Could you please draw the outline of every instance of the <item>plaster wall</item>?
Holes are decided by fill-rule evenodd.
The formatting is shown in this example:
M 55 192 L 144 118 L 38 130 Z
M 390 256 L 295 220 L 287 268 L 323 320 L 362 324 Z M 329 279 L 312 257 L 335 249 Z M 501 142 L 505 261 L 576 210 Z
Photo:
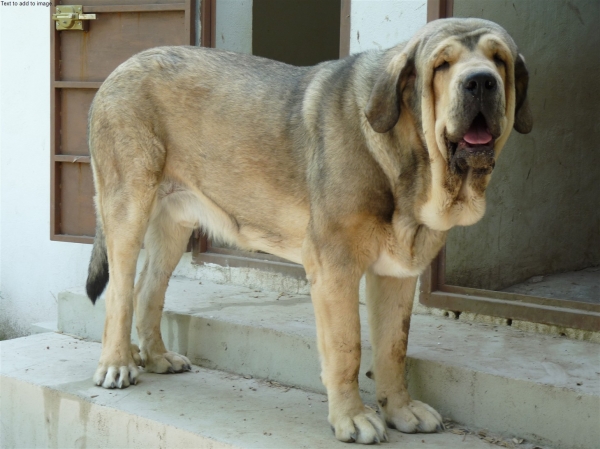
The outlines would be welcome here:
M 216 25 L 216 48 L 242 53 L 252 54 L 252 0 L 217 0 L 216 5 L 217 10 Z
M 350 54 L 372 49 L 384 49 L 410 39 L 414 33 L 426 23 L 427 9 L 427 0 L 352 0 L 351 11 Z
M 80 285 L 85 278 L 91 246 L 71 243 L 53 242 L 49 240 L 50 200 L 50 81 L 49 77 L 50 51 L 50 24 L 48 7 L 39 6 L 0 6 L 0 254 L 0 338 L 13 337 L 30 333 L 30 323 L 55 319 L 58 292 L 70 287 Z M 27 14 L 29 26 L 22 27 L 22 14 Z
M 454 12 L 457 17 L 477 16 L 499 22 L 512 35 L 526 59 L 530 77 L 529 97 L 534 117 L 534 129 L 529 135 L 512 134 L 498 162 L 487 194 L 488 204 L 486 216 L 475 226 L 451 230 L 447 247 L 447 281 L 451 284 L 492 289 L 503 288 L 537 275 L 576 270 L 600 264 L 600 153 L 598 146 L 600 138 L 600 89 L 596 79 L 600 69 L 598 54 L 600 39 L 597 23 L 600 16 L 600 3 L 596 0 L 581 0 L 574 2 L 559 0 L 550 2 L 497 0 L 454 0 Z
M 351 9 L 351 41 L 350 52 L 355 53 L 371 49 L 384 49 L 407 40 L 421 27 L 426 23 L 427 5 L 426 0 L 352 0 Z M 252 53 L 252 44 L 253 0 L 217 0 L 216 41 L 217 48 L 244 53 Z

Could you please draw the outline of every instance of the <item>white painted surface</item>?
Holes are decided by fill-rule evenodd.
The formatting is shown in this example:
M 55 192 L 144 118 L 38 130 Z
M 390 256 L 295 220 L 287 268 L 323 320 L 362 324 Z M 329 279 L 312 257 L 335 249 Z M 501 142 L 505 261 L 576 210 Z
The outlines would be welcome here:
M 216 48 L 248 54 L 252 54 L 252 0 L 217 0 L 216 11 L 217 9 L 216 26 Z
M 49 238 L 50 206 L 50 69 L 50 24 L 48 7 L 38 6 L 0 6 L 0 249 L 0 336 L 4 332 L 11 336 L 29 333 L 31 323 L 56 319 L 56 299 L 58 292 L 74 286 L 82 285 L 85 279 L 91 245 L 51 242 Z M 28 27 L 22 27 L 22 13 L 27 15 Z
M 427 6 L 426 0 L 353 0 L 351 6 L 351 22 L 350 53 L 355 53 L 371 49 L 385 49 L 409 39 L 419 29 L 426 24 Z

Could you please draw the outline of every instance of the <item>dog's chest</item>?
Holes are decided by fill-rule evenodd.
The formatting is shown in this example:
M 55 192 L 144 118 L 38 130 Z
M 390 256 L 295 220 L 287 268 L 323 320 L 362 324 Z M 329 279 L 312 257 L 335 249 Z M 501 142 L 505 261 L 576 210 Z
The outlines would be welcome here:
M 372 264 L 371 268 L 375 274 L 382 276 L 387 276 L 399 278 L 410 277 L 419 275 L 422 271 L 423 267 L 413 265 L 397 255 L 392 253 L 388 250 L 384 248 L 379 255 L 378 259 Z
M 378 256 L 370 268 L 376 275 L 400 278 L 417 276 L 422 273 L 431 261 L 438 253 L 445 241 L 446 232 L 434 230 L 415 222 L 409 216 L 398 216 L 393 227 L 388 229 L 387 237 L 384 244 L 380 247 Z

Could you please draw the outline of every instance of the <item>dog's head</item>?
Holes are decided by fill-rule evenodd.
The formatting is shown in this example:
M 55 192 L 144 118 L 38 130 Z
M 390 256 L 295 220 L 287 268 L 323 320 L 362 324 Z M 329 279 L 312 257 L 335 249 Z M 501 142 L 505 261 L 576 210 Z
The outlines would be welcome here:
M 401 108 L 409 108 L 420 125 L 419 131 L 433 161 L 444 159 L 444 173 L 438 173 L 451 196 L 457 196 L 465 180 L 483 195 L 496 160 L 513 127 L 520 133 L 529 133 L 532 127 L 532 118 L 527 99 L 528 74 L 523 57 L 518 52 L 515 43 L 505 30 L 495 23 L 479 19 L 443 19 L 429 23 L 402 48 L 393 53 L 384 72 L 378 77 L 364 112 L 371 126 L 377 133 L 385 133 L 394 128 L 400 116 Z

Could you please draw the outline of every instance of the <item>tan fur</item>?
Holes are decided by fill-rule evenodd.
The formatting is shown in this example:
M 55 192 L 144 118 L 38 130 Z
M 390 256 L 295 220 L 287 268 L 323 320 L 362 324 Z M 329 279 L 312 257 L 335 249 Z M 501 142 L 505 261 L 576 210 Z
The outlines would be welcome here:
M 373 369 L 382 416 L 388 425 L 405 432 L 433 432 L 442 427 L 441 415 L 427 405 L 409 398 L 404 377 L 407 338 L 416 279 L 443 246 L 448 228 L 475 223 L 485 212 L 485 191 L 493 166 L 472 166 L 462 173 L 454 164 L 447 136 L 464 133 L 474 118 L 465 108 L 464 78 L 482 69 L 493 74 L 499 86 L 487 113 L 496 131 L 494 152 L 497 157 L 514 123 L 522 133 L 532 127 L 526 100 L 526 70 L 509 35 L 494 23 L 472 19 L 433 21 L 407 43 L 382 52 L 370 52 L 308 68 L 296 68 L 254 57 L 188 47 L 164 47 L 143 52 L 118 67 L 98 91 L 90 113 L 90 141 L 99 227 L 97 246 L 105 241 L 111 280 L 106 297 L 107 313 L 101 359 L 93 381 L 107 388 L 124 387 L 136 382 L 139 356 L 130 346 L 131 320 L 135 308 L 141 358 L 148 372 L 179 372 L 190 368 L 187 357 L 167 351 L 160 334 L 160 321 L 167 284 L 193 229 L 201 226 L 214 238 L 251 250 L 262 250 L 304 265 L 311 284 L 323 381 L 329 395 L 329 421 L 338 440 L 371 443 L 387 440 L 384 422 L 360 400 L 357 378 L 361 353 L 357 287 L 366 272 L 371 334 L 374 351 Z M 136 260 L 144 240 L 148 256 L 138 282 L 134 289 Z M 103 252 L 95 247 L 88 284 L 96 282 Z M 504 62 L 500 65 L 493 59 L 500 54 Z M 435 69 L 446 60 L 448 69 Z

